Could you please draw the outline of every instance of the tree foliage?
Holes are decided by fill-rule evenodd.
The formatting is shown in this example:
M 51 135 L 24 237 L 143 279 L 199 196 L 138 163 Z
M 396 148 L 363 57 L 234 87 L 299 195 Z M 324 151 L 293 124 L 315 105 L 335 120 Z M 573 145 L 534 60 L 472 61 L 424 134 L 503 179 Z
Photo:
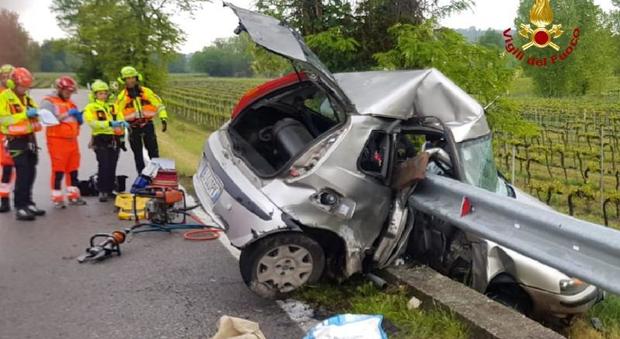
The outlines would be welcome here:
M 469 93 L 474 95 L 484 103 L 490 102 L 498 96 L 506 93 L 513 76 L 513 70 L 507 67 L 506 56 L 496 49 L 470 43 L 460 34 L 448 28 L 438 27 L 432 19 L 418 25 L 404 24 L 398 24 L 389 29 L 389 33 L 396 42 L 394 48 L 388 51 L 375 54 L 379 67 L 389 69 L 419 69 L 433 67 L 438 69 Z
M 604 89 L 605 82 L 600 80 L 610 76 L 618 49 L 614 44 L 610 24 L 603 11 L 590 0 L 565 0 L 561 2 L 551 2 L 554 17 L 553 24 L 561 24 L 565 34 L 553 41 L 560 46 L 560 51 L 556 52 L 549 47 L 542 49 L 532 47 L 527 50 L 527 57 L 547 58 L 547 67 L 539 67 L 525 66 L 525 74 L 533 78 L 538 93 L 542 96 L 561 96 L 582 95 L 592 92 L 599 92 Z M 562 61 L 551 65 L 550 56 L 564 54 L 570 45 L 574 28 L 579 28 L 579 37 L 577 46 L 571 54 Z M 534 0 L 524 0 L 519 7 L 519 15 L 515 22 L 516 28 L 522 23 L 530 24 L 530 13 Z M 517 46 L 521 46 L 530 41 L 514 33 Z
M 334 27 L 325 31 L 311 35 L 306 37 L 306 42 L 312 51 L 319 55 L 329 69 L 340 71 L 347 71 L 355 69 L 356 61 L 360 47 L 359 42 L 353 38 L 345 36 L 341 27 Z
M 284 20 L 293 28 L 298 30 L 307 40 L 309 45 L 324 62 L 334 71 L 362 70 L 371 68 L 376 64 L 373 55 L 393 48 L 395 42 L 387 32 L 389 28 L 397 24 L 419 24 L 431 18 L 440 18 L 465 9 L 473 4 L 473 0 L 451 0 L 447 1 L 431 0 L 366 0 L 356 1 L 355 9 L 351 5 L 352 1 L 336 0 L 257 0 L 257 10 Z
M 168 64 L 168 72 L 173 73 L 185 73 L 189 71 L 189 63 L 188 56 L 184 54 L 180 53 L 176 53 L 171 59 Z
M 296 28 L 303 36 L 320 33 L 335 27 L 350 27 L 354 21 L 352 14 L 351 4 L 347 1 L 339 0 L 268 0 L 256 0 L 256 8 L 263 13 L 273 16 L 281 20 L 285 20 L 292 27 Z
M 190 67 L 193 72 L 207 73 L 213 76 L 232 76 L 247 77 L 252 75 L 251 65 L 252 59 L 252 55 L 248 49 L 249 39 L 241 37 L 234 37 L 225 39 L 217 39 L 213 45 L 205 47 L 202 51 L 194 53 L 189 61 Z
M 144 74 L 145 81 L 155 87 L 162 85 L 165 79 L 168 62 L 177 55 L 175 51 L 184 40 L 184 32 L 169 19 L 172 12 L 193 12 L 204 0 L 53 0 L 52 9 L 56 14 L 61 25 L 71 36 L 76 51 L 82 58 L 83 62 L 77 73 L 82 82 L 98 78 L 115 79 L 124 65 L 133 65 Z
M 47 40 L 42 43 L 40 47 L 40 71 L 45 72 L 71 72 L 80 67 L 80 60 L 78 55 L 72 51 L 70 41 L 66 39 L 53 39 L 51 40 Z

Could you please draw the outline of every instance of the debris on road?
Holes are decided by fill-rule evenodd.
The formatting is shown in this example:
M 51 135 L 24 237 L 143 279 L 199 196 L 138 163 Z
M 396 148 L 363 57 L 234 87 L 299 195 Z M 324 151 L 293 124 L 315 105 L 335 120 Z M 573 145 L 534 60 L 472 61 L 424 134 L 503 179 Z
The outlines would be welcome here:
M 415 297 L 412 297 L 407 304 L 408 309 L 411 310 L 418 309 L 421 305 L 422 303 L 423 302 Z
M 224 315 L 218 320 L 218 332 L 211 339 L 266 339 L 265 335 L 262 332 L 259 327 L 259 324 L 245 319 L 237 318 Z
M 308 332 L 304 339 L 318 339 L 323 338 L 338 339 L 355 338 L 378 339 L 387 339 L 387 336 L 382 327 L 383 315 L 368 315 L 342 314 L 327 319 L 316 326 Z

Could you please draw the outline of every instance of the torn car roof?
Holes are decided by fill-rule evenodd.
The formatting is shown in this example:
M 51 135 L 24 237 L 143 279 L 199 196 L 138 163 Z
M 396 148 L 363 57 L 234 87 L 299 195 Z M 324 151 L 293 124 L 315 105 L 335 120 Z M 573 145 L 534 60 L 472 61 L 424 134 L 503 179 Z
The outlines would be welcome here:
M 339 85 L 355 107 L 358 114 L 371 115 L 404 120 L 419 116 L 433 116 L 438 118 L 448 126 L 452 132 L 456 142 L 479 137 L 490 133 L 483 107 L 474 99 L 439 71 L 434 68 L 424 70 L 400 71 L 380 71 L 345 73 L 334 74 Z

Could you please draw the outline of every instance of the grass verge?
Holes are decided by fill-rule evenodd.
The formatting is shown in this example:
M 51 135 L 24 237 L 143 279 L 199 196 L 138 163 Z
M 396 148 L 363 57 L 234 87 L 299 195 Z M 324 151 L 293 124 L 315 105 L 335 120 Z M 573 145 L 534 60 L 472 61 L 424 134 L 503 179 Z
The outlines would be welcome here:
M 581 339 L 613 339 L 620 338 L 620 297 L 611 295 L 603 301 L 593 307 L 586 316 L 578 318 L 571 327 L 569 335 L 570 338 Z M 597 330 L 592 325 L 590 320 L 594 317 L 600 319 L 602 326 L 602 330 Z
M 449 312 L 437 309 L 429 310 L 417 309 L 409 310 L 407 304 L 410 298 L 406 287 L 402 286 L 398 287 L 394 286 L 382 291 L 377 288 L 372 284 L 357 278 L 351 279 L 340 285 L 324 283 L 316 286 L 309 286 L 296 293 L 295 297 L 308 303 L 321 312 L 320 316 L 326 318 L 333 315 L 346 313 L 363 314 L 379 314 L 384 316 L 384 326 L 387 330 L 390 338 L 470 338 L 467 327 Z

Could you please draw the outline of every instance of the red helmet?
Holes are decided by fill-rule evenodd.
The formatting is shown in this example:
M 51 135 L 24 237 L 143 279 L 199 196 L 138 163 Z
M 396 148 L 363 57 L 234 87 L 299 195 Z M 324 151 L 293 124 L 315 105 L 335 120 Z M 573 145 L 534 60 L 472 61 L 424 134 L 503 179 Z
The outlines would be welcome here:
M 72 92 L 76 92 L 77 88 L 77 83 L 74 79 L 69 76 L 61 76 L 55 81 L 55 85 L 58 90 L 68 90 Z
M 11 73 L 10 78 L 13 82 L 14 86 L 20 86 L 24 87 L 29 88 L 32 86 L 33 81 L 33 77 L 31 73 L 27 69 L 22 67 L 19 67 L 14 69 Z

